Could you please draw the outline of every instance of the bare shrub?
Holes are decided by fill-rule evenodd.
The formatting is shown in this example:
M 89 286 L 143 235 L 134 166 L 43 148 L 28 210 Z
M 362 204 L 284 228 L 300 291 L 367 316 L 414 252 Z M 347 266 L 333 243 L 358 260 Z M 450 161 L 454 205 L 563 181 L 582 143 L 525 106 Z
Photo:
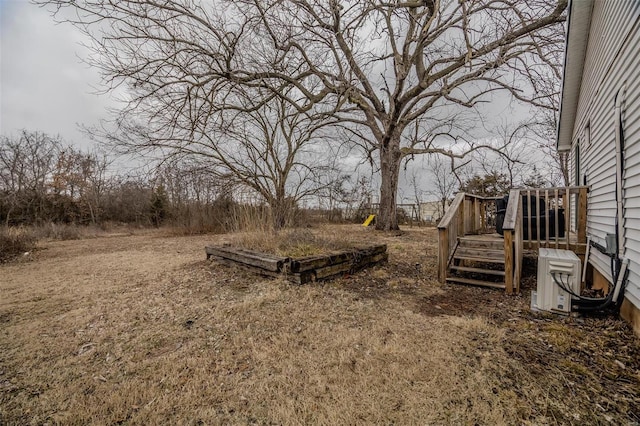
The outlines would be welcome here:
M 26 228 L 20 227 L 0 227 L 0 263 L 7 262 L 32 250 L 35 246 L 37 240 L 34 234 Z
M 306 228 L 293 228 L 276 232 L 270 229 L 266 229 L 259 231 L 245 232 L 234 235 L 231 239 L 233 244 L 250 250 L 290 257 L 299 257 L 322 254 L 334 251 L 352 249 L 353 245 L 340 238 L 337 235 L 327 234 L 321 236 Z
M 75 240 L 80 239 L 89 235 L 89 228 L 73 224 L 69 224 L 49 222 L 32 228 L 33 232 L 37 239 L 66 240 Z

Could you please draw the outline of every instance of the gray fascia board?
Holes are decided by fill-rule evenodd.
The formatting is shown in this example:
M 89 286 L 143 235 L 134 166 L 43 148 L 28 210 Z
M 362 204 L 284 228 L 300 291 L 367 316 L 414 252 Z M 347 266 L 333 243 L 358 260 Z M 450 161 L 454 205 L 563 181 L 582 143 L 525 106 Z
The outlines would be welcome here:
M 594 0 L 570 0 L 568 5 L 567 30 L 567 41 L 565 47 L 565 54 L 563 71 L 562 94 L 557 132 L 557 151 L 566 151 L 570 150 L 578 105 L 590 28 Z

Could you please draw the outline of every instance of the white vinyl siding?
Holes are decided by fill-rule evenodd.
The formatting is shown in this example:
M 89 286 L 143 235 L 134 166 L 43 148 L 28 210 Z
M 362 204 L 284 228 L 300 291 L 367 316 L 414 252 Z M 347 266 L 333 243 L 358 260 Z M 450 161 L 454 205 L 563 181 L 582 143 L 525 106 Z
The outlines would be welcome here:
M 624 153 L 625 166 L 624 171 L 624 186 L 625 248 L 625 257 L 630 260 L 629 282 L 626 293 L 628 298 L 636 307 L 640 308 L 640 19 L 636 13 L 636 24 L 627 45 L 622 54 L 626 56 L 623 62 L 629 70 L 630 75 L 626 78 L 626 87 L 625 100 L 623 106 L 623 123 L 625 148 Z M 631 69 L 635 71 L 635 75 L 631 73 Z M 640 2 L 634 2 L 637 6 Z
M 596 94 L 602 86 L 604 76 L 612 77 L 612 67 L 621 47 L 625 44 L 625 40 L 635 23 L 640 7 L 640 1 L 612 1 L 596 0 L 593 7 L 590 32 L 584 67 L 580 98 L 575 125 L 581 129 L 587 124 L 583 121 L 588 119 L 588 110 L 591 103 L 595 100 Z M 574 129 L 574 137 L 581 134 Z
M 590 140 L 588 148 L 583 145 L 580 154 L 581 175 L 586 174 L 590 188 L 587 218 L 587 231 L 594 241 L 604 245 L 606 233 L 615 233 L 616 206 L 615 202 L 616 158 L 615 150 L 616 130 L 615 103 L 616 94 L 625 86 L 623 110 L 623 125 L 625 141 L 623 183 L 625 242 L 624 257 L 629 259 L 629 279 L 626 294 L 628 299 L 640 309 L 640 18 L 640 1 L 596 1 L 594 5 L 577 115 L 573 131 L 573 148 L 584 134 L 585 125 L 589 124 Z M 591 250 L 590 263 L 611 281 L 610 259 L 596 250 Z M 576 159 L 572 158 L 572 167 Z

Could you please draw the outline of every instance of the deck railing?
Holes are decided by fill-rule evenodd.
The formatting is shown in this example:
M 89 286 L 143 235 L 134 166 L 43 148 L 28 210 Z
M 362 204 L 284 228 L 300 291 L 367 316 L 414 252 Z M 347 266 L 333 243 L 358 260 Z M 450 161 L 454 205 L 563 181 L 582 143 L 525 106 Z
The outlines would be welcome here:
M 510 191 L 508 202 L 504 211 L 495 211 L 495 201 L 502 197 L 484 197 L 461 193 L 457 194 L 438 226 L 439 240 L 439 262 L 438 275 L 441 282 L 445 282 L 449 265 L 460 238 L 466 235 L 493 232 L 494 218 L 503 214 L 502 230 L 504 239 L 505 269 L 505 288 L 508 293 L 518 292 L 522 268 L 522 261 L 525 251 L 535 255 L 539 247 L 559 248 L 571 250 L 579 254 L 584 254 L 586 247 L 587 201 L 588 187 L 583 186 L 535 189 L 515 189 Z
M 588 187 L 583 186 L 536 189 L 520 189 L 519 192 L 524 206 L 522 211 L 523 223 L 524 247 L 529 250 L 536 250 L 541 247 L 556 248 L 571 250 L 579 254 L 584 254 L 586 246 L 587 205 Z

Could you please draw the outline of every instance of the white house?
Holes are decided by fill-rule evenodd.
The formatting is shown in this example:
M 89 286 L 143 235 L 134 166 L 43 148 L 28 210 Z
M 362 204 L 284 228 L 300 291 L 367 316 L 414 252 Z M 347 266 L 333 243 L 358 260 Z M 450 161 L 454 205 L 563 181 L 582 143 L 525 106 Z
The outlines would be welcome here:
M 429 201 L 425 202 L 421 202 L 419 205 L 420 215 L 421 220 L 429 222 L 435 222 L 442 218 L 443 214 L 442 209 L 442 203 L 438 201 Z
M 627 282 L 620 314 L 632 324 L 636 332 L 640 334 L 640 0 L 574 0 L 569 3 L 568 30 L 560 116 L 558 130 L 557 146 L 559 151 L 570 152 L 572 185 L 589 185 L 587 212 L 587 234 L 592 241 L 588 261 L 593 269 L 594 281 L 605 280 L 612 284 L 617 277 Z M 628 262 L 627 274 L 623 276 L 619 272 L 624 262 Z

